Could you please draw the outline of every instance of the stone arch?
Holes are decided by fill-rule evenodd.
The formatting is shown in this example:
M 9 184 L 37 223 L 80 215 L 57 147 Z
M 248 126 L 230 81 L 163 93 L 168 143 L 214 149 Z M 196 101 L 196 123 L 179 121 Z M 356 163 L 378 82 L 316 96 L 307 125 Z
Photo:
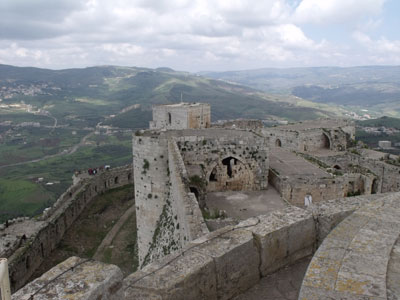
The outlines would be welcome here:
M 280 139 L 276 139 L 275 142 L 275 146 L 278 147 L 282 147 L 282 143 Z
M 119 182 L 119 178 L 117 175 L 114 179 L 114 184 L 118 184 Z
M 236 156 L 228 155 L 221 159 L 212 166 L 206 177 L 208 181 L 207 191 L 213 191 L 236 190 L 248 190 L 252 188 L 254 181 L 254 175 L 247 163 L 244 162 Z
M 331 143 L 330 139 L 326 133 L 323 133 L 322 135 L 321 148 L 326 149 L 331 149 Z
M 376 178 L 374 178 L 372 182 L 371 189 L 371 194 L 376 194 L 378 193 L 379 183 L 378 179 Z

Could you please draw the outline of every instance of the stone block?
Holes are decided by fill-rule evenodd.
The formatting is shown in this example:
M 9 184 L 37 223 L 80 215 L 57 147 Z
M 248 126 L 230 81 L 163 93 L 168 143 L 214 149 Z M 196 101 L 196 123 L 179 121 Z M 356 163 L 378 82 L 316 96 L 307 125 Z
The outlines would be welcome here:
M 209 239 L 196 247 L 196 251 L 204 254 L 213 258 L 215 266 L 217 285 L 217 291 L 218 299 L 230 299 L 246 290 L 254 285 L 259 281 L 260 275 L 259 271 L 260 257 L 253 235 L 250 231 L 238 229 L 234 230 L 227 230 L 226 228 L 207 235 Z
M 321 289 L 328 291 L 333 291 L 335 288 L 335 284 L 339 270 L 340 266 L 340 261 L 328 259 L 324 258 L 314 257 L 309 266 L 307 271 L 307 275 L 304 279 L 302 285 L 316 288 Z
M 386 282 L 385 277 L 376 277 L 363 274 L 349 273 L 340 271 L 337 278 L 336 285 L 335 289 L 339 292 L 343 292 L 355 295 L 359 297 L 364 296 L 381 297 L 386 299 Z
M 156 299 L 170 300 L 197 299 L 217 299 L 215 266 L 212 258 L 201 253 L 192 250 L 188 250 L 182 254 L 173 254 L 166 257 L 160 261 L 152 263 L 141 270 L 130 275 L 124 280 L 124 292 L 126 300 L 133 299 Z
M 97 300 L 118 300 L 123 299 L 122 286 L 123 275 L 121 271 L 117 266 L 94 261 L 89 261 L 76 257 L 70 257 L 70 258 L 54 267 L 39 278 L 30 283 L 12 295 L 12 300 L 29 300 L 35 294 L 33 299 L 37 300 L 64 299 Z
M 309 255 L 313 252 L 316 240 L 315 226 L 313 218 L 310 212 L 294 207 L 290 207 L 278 212 L 274 212 L 268 215 L 259 217 L 260 222 L 256 225 L 247 229 L 252 231 L 257 242 L 260 248 L 261 261 L 261 265 L 260 269 L 262 276 L 265 276 L 301 258 Z

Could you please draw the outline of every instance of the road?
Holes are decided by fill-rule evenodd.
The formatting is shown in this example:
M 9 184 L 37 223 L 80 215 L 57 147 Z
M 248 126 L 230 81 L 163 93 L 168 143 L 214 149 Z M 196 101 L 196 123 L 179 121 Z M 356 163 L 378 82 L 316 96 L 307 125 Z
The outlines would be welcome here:
M 89 133 L 82 138 L 78 144 L 72 146 L 68 149 L 66 149 L 61 152 L 54 154 L 50 155 L 46 155 L 40 158 L 35 159 L 11 164 L 5 165 L 0 166 L 0 169 L 6 168 L 8 167 L 19 166 L 27 164 L 39 162 L 45 160 L 56 157 L 73 154 L 74 153 L 81 147 L 86 143 L 87 139 L 91 137 L 94 133 L 95 129 Z M 58 122 L 58 120 L 48 112 L 47 111 L 45 115 L 53 119 L 54 119 L 54 123 L 50 132 L 50 134 L 54 131 L 57 126 Z M 119 115 L 127 111 L 138 108 L 138 104 L 137 104 L 126 107 L 116 114 Z M 96 128 L 102 124 L 102 122 L 100 122 L 94 127 Z M 109 116 L 108 116 L 104 118 L 106 119 L 111 117 Z

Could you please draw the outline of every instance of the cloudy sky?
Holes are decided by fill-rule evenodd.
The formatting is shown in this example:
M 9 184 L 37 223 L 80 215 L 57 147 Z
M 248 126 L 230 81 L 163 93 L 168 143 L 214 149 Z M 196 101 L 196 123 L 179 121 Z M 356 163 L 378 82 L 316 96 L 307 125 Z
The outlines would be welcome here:
M 100 65 L 116 65 L 150 67 L 170 67 L 177 70 L 194 71 L 215 70 L 219 71 L 271 67 L 383 65 L 400 65 L 400 0 L 394 0 L 104 0 L 0 0 L 0 63 L 21 66 L 33 66 L 54 69 Z

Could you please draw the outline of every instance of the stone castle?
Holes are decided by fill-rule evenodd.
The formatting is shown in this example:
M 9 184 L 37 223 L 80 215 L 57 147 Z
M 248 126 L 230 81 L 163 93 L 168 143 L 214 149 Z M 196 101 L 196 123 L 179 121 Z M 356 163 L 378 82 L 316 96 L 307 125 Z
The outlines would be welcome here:
M 375 152 L 354 146 L 355 125 L 349 120 L 319 120 L 266 128 L 259 120 L 234 120 L 211 125 L 211 112 L 209 104 L 191 103 L 154 106 L 150 129 L 136 132 L 133 137 L 133 165 L 105 172 L 88 181 L 79 180 L 38 220 L 22 220 L 2 229 L 0 256 L 9 258 L 12 287 L 15 292 L 12 299 L 27 299 L 40 288 L 38 299 L 70 298 L 75 299 L 232 299 L 254 286 L 263 278 L 312 255 L 299 295 L 299 299 L 381 299 L 399 297 L 400 259 L 400 194 L 400 167 L 380 160 Z M 140 270 L 124 278 L 118 267 L 72 257 L 27 285 L 28 278 L 57 244 L 65 231 L 95 195 L 109 188 L 134 182 Z M 227 194 L 229 201 L 210 219 L 217 198 Z M 369 261 L 377 261 L 376 267 L 368 270 Z M 235 203 L 242 195 L 246 196 L 246 203 Z M 252 195 L 256 195 L 262 201 L 256 203 Z M 99 273 L 95 279 L 91 274 L 94 270 Z M 238 210 L 237 205 L 246 206 Z

